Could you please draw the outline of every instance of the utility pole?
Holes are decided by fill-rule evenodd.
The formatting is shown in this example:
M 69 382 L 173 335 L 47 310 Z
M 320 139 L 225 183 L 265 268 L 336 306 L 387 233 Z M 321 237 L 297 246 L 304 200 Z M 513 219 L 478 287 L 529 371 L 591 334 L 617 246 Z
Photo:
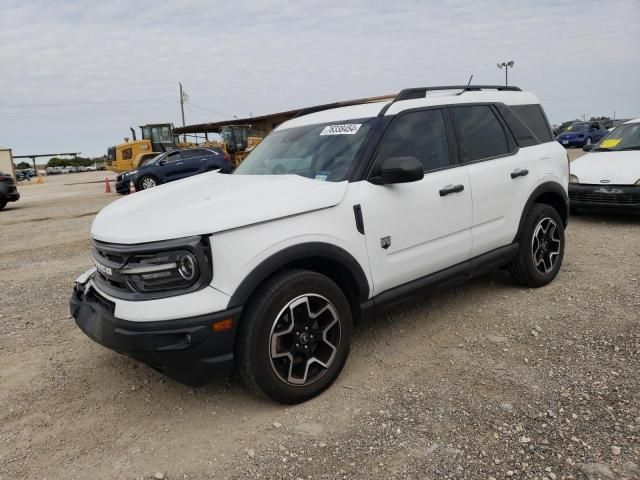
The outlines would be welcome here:
M 183 92 L 183 88 L 181 82 L 179 82 L 180 102 L 181 110 L 182 122 L 182 126 L 185 127 L 184 103 L 185 98 L 186 94 Z M 186 134 L 187 133 L 183 134 L 183 142 L 186 143 Z
M 514 60 L 511 60 L 507 62 L 497 63 L 497 67 L 500 69 L 504 68 L 505 70 L 505 86 L 508 86 L 508 70 L 509 68 L 513 68 L 514 64 Z

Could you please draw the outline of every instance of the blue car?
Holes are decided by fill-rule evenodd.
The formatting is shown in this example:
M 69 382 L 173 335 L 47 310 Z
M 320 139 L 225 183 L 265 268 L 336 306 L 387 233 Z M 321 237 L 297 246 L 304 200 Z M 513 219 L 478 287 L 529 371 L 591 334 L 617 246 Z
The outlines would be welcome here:
M 586 145 L 596 144 L 609 132 L 600 122 L 594 121 L 589 121 L 585 122 L 575 122 L 568 127 L 565 131 L 559 134 L 555 139 L 566 148 L 571 147 L 582 147 Z
M 210 171 L 219 170 L 224 173 L 230 173 L 233 168 L 228 155 L 220 148 L 202 148 L 180 149 L 160 154 L 134 169 L 117 176 L 116 181 L 116 191 L 122 194 L 129 193 L 131 181 L 134 185 L 136 190 L 145 190 L 156 186 L 165 183 Z

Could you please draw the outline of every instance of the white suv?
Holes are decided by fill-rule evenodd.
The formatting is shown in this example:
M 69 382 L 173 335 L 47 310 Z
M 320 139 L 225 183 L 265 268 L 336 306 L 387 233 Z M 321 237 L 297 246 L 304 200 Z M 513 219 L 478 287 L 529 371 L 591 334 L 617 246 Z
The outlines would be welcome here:
M 508 267 L 519 284 L 540 288 L 556 276 L 563 258 L 568 210 L 568 159 L 564 148 L 553 140 L 550 126 L 536 97 L 515 87 L 456 86 L 407 89 L 390 102 L 367 103 L 314 111 L 282 124 L 257 146 L 232 175 L 213 173 L 200 175 L 129 196 L 104 208 L 94 220 L 91 233 L 96 267 L 77 278 L 70 309 L 79 327 L 98 343 L 138 359 L 185 383 L 196 384 L 216 374 L 229 375 L 235 366 L 250 387 L 278 402 L 296 403 L 317 395 L 337 379 L 350 350 L 353 322 L 379 312 L 389 306 L 497 268 Z

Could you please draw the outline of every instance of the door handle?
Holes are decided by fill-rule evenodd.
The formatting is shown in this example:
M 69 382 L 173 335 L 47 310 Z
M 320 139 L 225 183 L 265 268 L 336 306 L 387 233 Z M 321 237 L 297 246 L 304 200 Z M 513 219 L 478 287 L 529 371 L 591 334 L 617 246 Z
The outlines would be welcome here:
M 445 196 L 450 194 L 462 192 L 464 189 L 464 185 L 449 185 L 439 190 L 440 197 L 441 196 Z
M 183 165 L 183 162 L 177 162 L 176 165 Z
M 519 178 L 517 177 L 522 177 L 528 175 L 529 171 L 526 169 L 517 169 L 510 173 L 512 179 Z

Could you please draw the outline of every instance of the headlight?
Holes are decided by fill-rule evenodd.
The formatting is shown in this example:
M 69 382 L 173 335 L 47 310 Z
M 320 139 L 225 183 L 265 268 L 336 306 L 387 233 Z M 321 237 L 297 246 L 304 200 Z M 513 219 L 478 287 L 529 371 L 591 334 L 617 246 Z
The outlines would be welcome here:
M 213 271 L 208 237 L 191 237 L 181 239 L 143 244 L 131 245 L 108 244 L 94 240 L 93 255 L 98 273 L 95 280 L 99 288 L 111 295 L 120 298 L 139 300 L 164 297 L 192 292 L 204 287 L 210 283 Z
M 141 293 L 171 290 L 190 289 L 199 278 L 199 268 L 197 258 L 187 250 L 177 250 L 150 255 L 135 255 L 119 273 L 127 283 L 131 286 L 133 290 Z
M 577 176 L 571 174 L 569 177 L 569 183 L 575 184 L 579 183 L 579 180 Z
M 137 169 L 135 170 L 133 170 L 125 173 L 124 176 L 129 176 L 134 175 L 139 172 L 138 171 Z

